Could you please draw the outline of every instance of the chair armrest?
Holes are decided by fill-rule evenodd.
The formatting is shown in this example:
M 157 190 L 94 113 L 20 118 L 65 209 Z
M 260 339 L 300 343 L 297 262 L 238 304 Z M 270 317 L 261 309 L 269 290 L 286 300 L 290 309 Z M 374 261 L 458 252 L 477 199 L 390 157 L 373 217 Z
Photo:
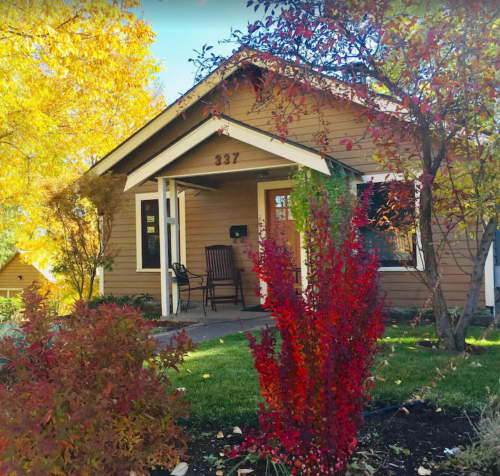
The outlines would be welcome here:
M 208 277 L 209 275 L 210 274 L 201 275 L 193 273 L 187 270 L 186 270 L 188 274 L 192 275 L 190 276 L 199 277 Z

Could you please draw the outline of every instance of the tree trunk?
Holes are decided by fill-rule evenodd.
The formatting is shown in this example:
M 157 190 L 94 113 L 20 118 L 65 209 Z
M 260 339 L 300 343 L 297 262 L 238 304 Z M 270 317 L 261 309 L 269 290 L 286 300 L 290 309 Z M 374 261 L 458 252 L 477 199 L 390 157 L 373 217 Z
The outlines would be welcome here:
M 432 224 L 432 192 L 430 180 L 424 178 L 420 196 L 420 226 L 422 246 L 425 264 L 425 270 L 430 291 L 433 293 L 433 308 L 436 320 L 436 324 L 437 334 L 440 342 L 447 350 L 455 350 L 455 339 L 451 322 L 451 319 L 444 296 L 441 285 L 437 261 L 434 246 Z
M 93 291 L 93 286 L 95 279 L 96 274 L 96 270 L 94 269 L 91 274 L 90 278 L 89 287 L 88 296 L 87 300 L 90 301 L 92 297 Z
M 489 250 L 494 239 L 496 230 L 498 225 L 498 217 L 495 216 L 489 220 L 486 226 L 474 260 L 474 265 L 465 306 L 454 332 L 455 337 L 456 349 L 460 351 L 464 351 L 466 346 L 465 340 L 468 329 L 472 323 L 479 298 L 483 281 L 486 261 Z

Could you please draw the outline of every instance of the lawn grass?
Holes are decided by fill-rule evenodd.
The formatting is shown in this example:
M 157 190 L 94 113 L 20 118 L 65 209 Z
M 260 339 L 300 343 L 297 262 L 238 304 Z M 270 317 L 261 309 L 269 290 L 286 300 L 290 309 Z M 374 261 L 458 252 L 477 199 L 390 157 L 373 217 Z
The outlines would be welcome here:
M 233 425 L 256 424 L 256 416 L 260 400 L 258 382 L 245 335 L 238 333 L 223 338 L 223 343 L 216 339 L 200 344 L 198 349 L 190 355 L 178 374 L 174 373 L 169 375 L 174 386 L 186 388 L 187 398 L 191 403 L 190 420 L 195 425 Z M 436 375 L 439 369 L 443 369 L 453 357 L 414 348 L 415 341 L 433 337 L 434 327 L 413 328 L 400 326 L 396 328 L 388 327 L 382 341 L 385 345 L 375 364 L 372 373 L 377 377 L 371 396 L 378 406 L 405 401 L 411 398 L 417 388 L 428 385 Z M 485 341 L 475 341 L 485 329 L 472 328 L 469 333 L 471 342 L 488 347 L 488 354 L 457 359 L 454 367 L 437 386 L 422 396 L 434 399 L 436 405 L 477 409 L 486 402 L 486 386 L 498 392 L 500 375 L 500 331 L 489 332 Z M 379 366 L 383 361 L 387 361 L 389 365 Z

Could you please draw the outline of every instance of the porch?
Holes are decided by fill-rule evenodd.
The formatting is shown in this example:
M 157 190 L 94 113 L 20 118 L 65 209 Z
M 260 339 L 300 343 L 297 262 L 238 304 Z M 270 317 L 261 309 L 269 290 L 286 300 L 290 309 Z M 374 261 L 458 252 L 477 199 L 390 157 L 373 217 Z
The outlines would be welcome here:
M 300 234 L 296 233 L 289 205 L 293 171 L 303 166 L 331 175 L 332 170 L 343 168 L 349 177 L 359 176 L 359 172 L 329 157 L 320 157 L 316 150 L 288 141 L 281 141 L 262 131 L 227 117 L 207 119 L 129 171 L 124 193 L 135 195 L 136 249 L 137 273 L 160 273 L 159 281 L 145 274 L 141 276 L 141 289 L 147 289 L 145 283 L 159 284 L 163 315 L 166 319 L 178 308 L 179 291 L 178 284 L 171 270 L 171 263 L 182 263 L 193 273 L 205 275 L 207 271 L 205 247 L 213 245 L 231 245 L 236 267 L 241 270 L 244 297 L 248 306 L 260 304 L 261 298 L 254 292 L 260 285 L 252 271 L 253 265 L 248 255 L 248 249 L 257 250 L 259 245 L 259 224 L 265 222 L 270 230 L 278 224 L 286 230 L 286 240 L 293 246 L 296 263 L 297 287 L 303 286 L 302 279 L 306 274 Z M 156 202 L 157 217 L 144 215 L 143 202 Z M 247 232 L 244 239 L 229 237 L 229 231 L 232 226 L 239 226 Z M 154 269 L 147 265 L 148 257 L 142 254 L 150 248 L 156 253 Z M 145 248 L 150 228 L 156 235 Z M 198 292 L 191 299 L 200 301 L 203 297 Z M 115 287 L 122 292 L 123 286 Z
M 248 255 L 248 250 L 258 250 L 259 234 L 259 224 L 264 223 L 270 214 L 270 194 L 274 193 L 271 199 L 285 202 L 291 186 L 290 176 L 294 167 L 284 167 L 268 171 L 242 172 L 220 175 L 215 181 L 212 177 L 208 180 L 199 177 L 196 184 L 174 179 L 158 177 L 158 203 L 166 202 L 166 207 L 159 206 L 160 250 L 160 266 L 165 268 L 160 277 L 161 283 L 162 316 L 171 319 L 178 306 L 179 291 L 177 281 L 170 267 L 172 263 L 179 262 L 185 265 L 190 272 L 206 276 L 208 267 L 205 254 L 205 247 L 216 245 L 231 246 L 236 269 L 240 270 L 246 311 L 240 299 L 237 305 L 217 303 L 217 312 L 212 311 L 209 304 L 205 315 L 201 305 L 202 295 L 201 291 L 191 293 L 191 301 L 198 302 L 198 306 L 179 313 L 179 317 L 203 321 L 219 321 L 228 318 L 234 320 L 261 317 L 263 312 L 252 312 L 251 309 L 260 305 L 261 299 L 256 292 L 263 283 L 258 282 L 256 275 L 252 272 L 253 264 Z M 297 286 L 301 287 L 302 258 L 300 254 L 300 235 L 296 234 L 292 223 L 288 230 L 291 241 L 296 241 L 297 266 L 295 272 Z M 215 289 L 216 297 L 234 293 L 233 287 Z M 229 229 L 238 225 L 242 238 L 231 238 Z M 187 291 L 182 289 L 180 296 L 182 304 L 186 305 Z M 191 285 L 196 286 L 199 280 L 194 278 Z M 276 193 L 281 193 L 276 200 Z

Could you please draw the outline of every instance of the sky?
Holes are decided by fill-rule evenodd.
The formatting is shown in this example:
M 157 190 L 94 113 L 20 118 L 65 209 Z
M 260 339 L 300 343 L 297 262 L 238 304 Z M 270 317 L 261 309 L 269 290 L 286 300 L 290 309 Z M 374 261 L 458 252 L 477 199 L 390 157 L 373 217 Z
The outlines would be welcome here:
M 214 47 L 213 51 L 217 53 L 230 54 L 235 45 L 219 45 L 218 42 L 229 37 L 231 28 L 245 32 L 249 21 L 253 22 L 263 16 L 263 11 L 255 13 L 253 8 L 246 8 L 247 0 L 141 0 L 142 8 L 133 9 L 136 16 L 150 20 L 152 28 L 157 35 L 156 42 L 151 48 L 153 53 L 158 59 L 163 60 L 166 70 L 160 73 L 159 78 L 163 85 L 165 95 L 169 104 L 193 86 L 195 75 L 195 66 L 187 60 L 197 57 L 194 49 L 200 49 L 205 43 Z

